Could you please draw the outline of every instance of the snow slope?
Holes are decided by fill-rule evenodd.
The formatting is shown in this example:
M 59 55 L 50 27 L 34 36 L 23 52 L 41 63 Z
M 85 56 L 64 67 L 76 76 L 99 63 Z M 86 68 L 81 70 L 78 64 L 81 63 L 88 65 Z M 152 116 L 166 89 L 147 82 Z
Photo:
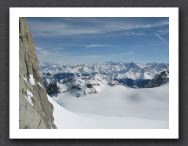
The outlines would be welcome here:
M 113 129 L 123 128 L 128 129 L 137 129 L 141 128 L 148 129 L 159 129 L 168 128 L 168 118 L 169 96 L 168 83 L 159 87 L 153 88 L 137 89 L 127 88 L 119 85 L 115 87 L 105 86 L 103 90 L 97 94 L 91 94 L 78 98 L 67 93 L 65 94 L 58 94 L 55 98 L 55 95 L 53 98 L 49 97 L 49 101 L 53 104 L 54 108 L 54 119 L 55 123 L 58 128 L 78 128 L 95 129 L 99 128 L 104 129 L 104 128 Z

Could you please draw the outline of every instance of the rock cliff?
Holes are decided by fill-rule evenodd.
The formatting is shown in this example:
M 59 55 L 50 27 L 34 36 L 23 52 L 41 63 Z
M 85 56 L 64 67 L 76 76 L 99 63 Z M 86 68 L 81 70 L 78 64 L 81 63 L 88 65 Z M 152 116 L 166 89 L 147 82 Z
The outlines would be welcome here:
M 33 42 L 31 33 L 30 33 L 25 20 L 24 18 L 20 18 L 19 21 L 19 128 L 22 129 L 32 129 L 55 128 L 55 125 L 53 123 L 53 107 L 49 102 L 47 98 L 47 94 L 41 79 L 39 72 L 38 61 L 37 57 L 35 53 L 35 47 L 34 42 Z

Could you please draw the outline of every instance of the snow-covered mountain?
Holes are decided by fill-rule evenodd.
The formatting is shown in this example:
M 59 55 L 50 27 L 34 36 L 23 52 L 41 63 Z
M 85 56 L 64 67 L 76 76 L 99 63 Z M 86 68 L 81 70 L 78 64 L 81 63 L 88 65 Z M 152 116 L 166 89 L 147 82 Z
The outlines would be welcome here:
M 170 65 L 163 63 L 156 63 L 140 64 L 132 63 L 134 62 L 129 63 L 117 62 L 119 63 L 109 62 L 105 62 L 107 63 L 100 64 L 86 65 L 88 64 L 74 65 L 66 65 L 48 64 L 46 63 L 41 65 L 41 72 L 44 73 L 49 73 L 53 75 L 55 74 L 62 73 L 70 73 L 84 75 L 86 76 L 92 74 L 99 74 L 106 75 L 110 78 L 121 78 L 140 79 L 150 79 L 154 78 L 155 75 L 163 71 L 168 70 L 168 66 Z
M 156 87 L 168 82 L 169 65 L 164 63 L 159 63 L 137 64 L 132 62 L 130 63 L 126 63 L 120 62 L 116 63 L 112 62 L 105 62 L 107 63 L 89 65 L 85 64 L 77 65 L 68 65 L 46 64 L 42 64 L 40 67 L 44 85 L 45 85 L 47 92 L 50 94 L 62 93 L 63 94 L 68 93 L 72 94 L 77 97 L 88 94 L 97 93 L 101 91 L 103 87 L 107 85 L 110 86 L 122 85 L 126 87 L 137 88 L 151 88 Z
M 59 65 L 45 64 L 41 65 L 41 74 L 46 91 L 50 95 L 49 99 L 54 107 L 54 111 L 53 115 L 58 128 L 84 128 L 89 129 L 96 128 L 116 128 L 114 129 L 123 128 L 140 128 L 144 129 L 151 128 L 168 128 L 169 90 L 168 92 L 169 84 L 168 82 L 169 78 L 169 73 L 168 64 L 160 63 L 137 64 L 135 63 L 118 63 L 108 62 L 103 64 L 83 65 Z

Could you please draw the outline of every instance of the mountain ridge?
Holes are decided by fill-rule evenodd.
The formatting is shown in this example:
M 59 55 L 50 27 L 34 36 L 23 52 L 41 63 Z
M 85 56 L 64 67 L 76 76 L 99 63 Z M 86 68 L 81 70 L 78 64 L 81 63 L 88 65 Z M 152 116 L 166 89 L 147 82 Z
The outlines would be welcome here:
M 41 70 L 40 70 L 44 85 L 45 85 L 46 89 L 49 94 L 67 93 L 74 94 L 74 96 L 79 97 L 83 95 L 92 94 L 100 92 L 103 86 L 107 85 L 110 86 L 114 86 L 119 85 L 131 88 L 152 88 L 157 87 L 163 84 L 168 82 L 169 74 L 168 68 L 168 64 L 161 63 L 159 64 L 151 64 L 153 63 L 145 64 L 136 64 L 132 62 L 130 63 L 108 63 L 88 65 L 87 64 L 77 65 L 55 65 L 47 64 L 40 66 Z

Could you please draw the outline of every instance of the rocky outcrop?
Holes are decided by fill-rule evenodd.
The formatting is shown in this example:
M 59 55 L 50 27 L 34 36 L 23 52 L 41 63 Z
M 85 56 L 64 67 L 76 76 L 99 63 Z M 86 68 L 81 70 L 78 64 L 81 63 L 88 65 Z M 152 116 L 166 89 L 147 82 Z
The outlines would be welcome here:
M 146 88 L 150 88 L 157 87 L 169 82 L 169 71 L 164 71 L 159 74 L 155 76 L 155 78 L 148 82 L 145 86 Z
M 29 31 L 26 23 L 24 18 L 20 18 L 19 21 L 19 125 L 20 129 L 24 129 L 31 128 L 29 129 L 48 128 L 55 128 L 55 125 L 53 123 L 53 107 L 49 102 L 47 98 L 47 94 L 41 79 L 39 72 L 38 60 L 36 55 L 35 52 L 35 46 L 33 42 L 31 33 Z

